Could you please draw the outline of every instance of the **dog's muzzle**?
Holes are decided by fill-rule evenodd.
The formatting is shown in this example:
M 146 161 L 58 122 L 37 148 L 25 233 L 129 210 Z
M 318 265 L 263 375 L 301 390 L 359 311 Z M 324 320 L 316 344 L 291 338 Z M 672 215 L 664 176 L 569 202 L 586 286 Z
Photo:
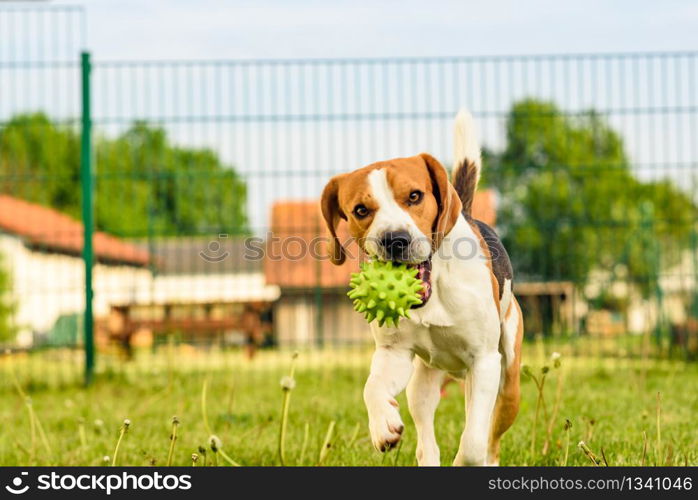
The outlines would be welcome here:
M 398 262 L 410 262 L 410 250 L 412 239 L 410 235 L 407 231 L 401 230 L 399 231 L 388 231 L 384 233 L 380 240 L 380 243 L 383 249 L 386 260 Z
M 431 274 L 431 256 L 426 259 L 419 262 L 414 262 L 420 258 L 412 254 L 414 250 L 413 240 L 410 234 L 404 230 L 399 230 L 395 231 L 386 231 L 381 237 L 378 243 L 382 248 L 383 258 L 388 261 L 392 261 L 398 263 L 403 263 L 412 268 L 416 268 L 418 271 L 417 277 L 423 281 L 423 289 L 420 293 L 422 304 L 413 307 L 416 308 L 422 307 L 429 299 L 432 293 Z

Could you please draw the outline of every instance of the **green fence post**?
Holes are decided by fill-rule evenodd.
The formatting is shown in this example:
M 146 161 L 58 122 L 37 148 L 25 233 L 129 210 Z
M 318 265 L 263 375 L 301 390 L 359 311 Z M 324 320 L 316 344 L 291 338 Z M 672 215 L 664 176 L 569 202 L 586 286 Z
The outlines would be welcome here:
M 90 54 L 86 52 L 81 52 L 81 76 L 82 102 L 81 125 L 81 175 L 82 197 L 82 219 L 84 231 L 83 257 L 85 269 L 85 303 L 83 329 L 84 333 L 85 367 L 85 385 L 89 385 L 93 381 L 95 363 L 94 340 L 93 295 L 93 267 L 94 259 L 93 248 L 94 214 L 93 196 L 94 186 L 92 149 L 90 92 L 91 82 L 91 67 Z

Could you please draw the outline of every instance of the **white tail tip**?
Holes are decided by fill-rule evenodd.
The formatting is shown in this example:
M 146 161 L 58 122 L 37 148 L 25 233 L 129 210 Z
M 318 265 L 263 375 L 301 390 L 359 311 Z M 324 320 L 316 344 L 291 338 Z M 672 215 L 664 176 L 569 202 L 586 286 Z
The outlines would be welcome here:
M 481 165 L 481 153 L 475 125 L 472 115 L 467 109 L 461 109 L 458 113 L 455 120 L 454 135 L 454 171 L 467 160 L 467 162 L 475 164 L 479 172 Z

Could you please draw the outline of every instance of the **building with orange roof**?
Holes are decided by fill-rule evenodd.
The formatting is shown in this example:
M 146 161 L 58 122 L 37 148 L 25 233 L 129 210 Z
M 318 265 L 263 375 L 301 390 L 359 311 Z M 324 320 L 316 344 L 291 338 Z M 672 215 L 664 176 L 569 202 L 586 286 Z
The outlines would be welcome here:
M 32 344 L 36 335 L 46 335 L 58 322 L 70 317 L 74 324 L 79 323 L 84 306 L 84 265 L 81 256 L 83 248 L 83 224 L 53 209 L 6 195 L 0 195 L 0 263 L 10 275 L 11 290 L 1 290 L 15 305 L 14 324 L 18 332 L 16 343 L 27 347 Z M 96 315 L 106 314 L 110 303 L 121 300 L 132 300 L 149 288 L 145 286 L 151 278 L 148 251 L 104 233 L 98 232 L 94 235 L 95 266 L 94 271 L 94 307 Z
M 176 238 L 147 241 L 126 241 L 102 232 L 96 232 L 94 236 L 93 307 L 96 320 L 96 341 L 101 347 L 114 339 L 120 343 L 138 333 L 140 345 L 152 343 L 154 335 L 180 330 L 198 338 L 237 333 L 236 338 L 241 336 L 240 319 L 245 307 L 268 310 L 279 295 L 279 286 L 266 284 L 260 259 L 249 258 L 244 241 L 221 234 L 216 239 Z M 84 303 L 83 224 L 60 211 L 0 193 L 0 263 L 10 274 L 11 290 L 0 290 L 0 296 L 8 297 L 15 306 L 13 322 L 19 332 L 13 345 L 27 347 L 40 343 L 71 345 L 81 341 L 80 328 Z

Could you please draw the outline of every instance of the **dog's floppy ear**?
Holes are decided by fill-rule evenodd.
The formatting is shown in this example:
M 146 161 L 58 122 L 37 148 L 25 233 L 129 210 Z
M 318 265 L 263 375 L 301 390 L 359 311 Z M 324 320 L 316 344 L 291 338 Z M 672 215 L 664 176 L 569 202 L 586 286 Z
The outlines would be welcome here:
M 432 228 L 432 244 L 434 250 L 438 249 L 445 235 L 449 233 L 457 221 L 462 209 L 462 204 L 454 188 L 449 182 L 447 173 L 444 167 L 433 157 L 427 153 L 423 153 L 419 156 L 424 160 L 432 182 L 432 189 L 438 205 L 438 214 Z
M 336 232 L 340 217 L 346 221 L 346 216 L 339 207 L 338 192 L 340 181 L 344 175 L 339 175 L 332 178 L 324 188 L 321 200 L 321 207 L 322 213 L 330 233 L 331 238 L 328 244 L 328 249 L 331 262 L 337 265 L 343 264 L 346 259 L 346 252 L 339 239 Z

